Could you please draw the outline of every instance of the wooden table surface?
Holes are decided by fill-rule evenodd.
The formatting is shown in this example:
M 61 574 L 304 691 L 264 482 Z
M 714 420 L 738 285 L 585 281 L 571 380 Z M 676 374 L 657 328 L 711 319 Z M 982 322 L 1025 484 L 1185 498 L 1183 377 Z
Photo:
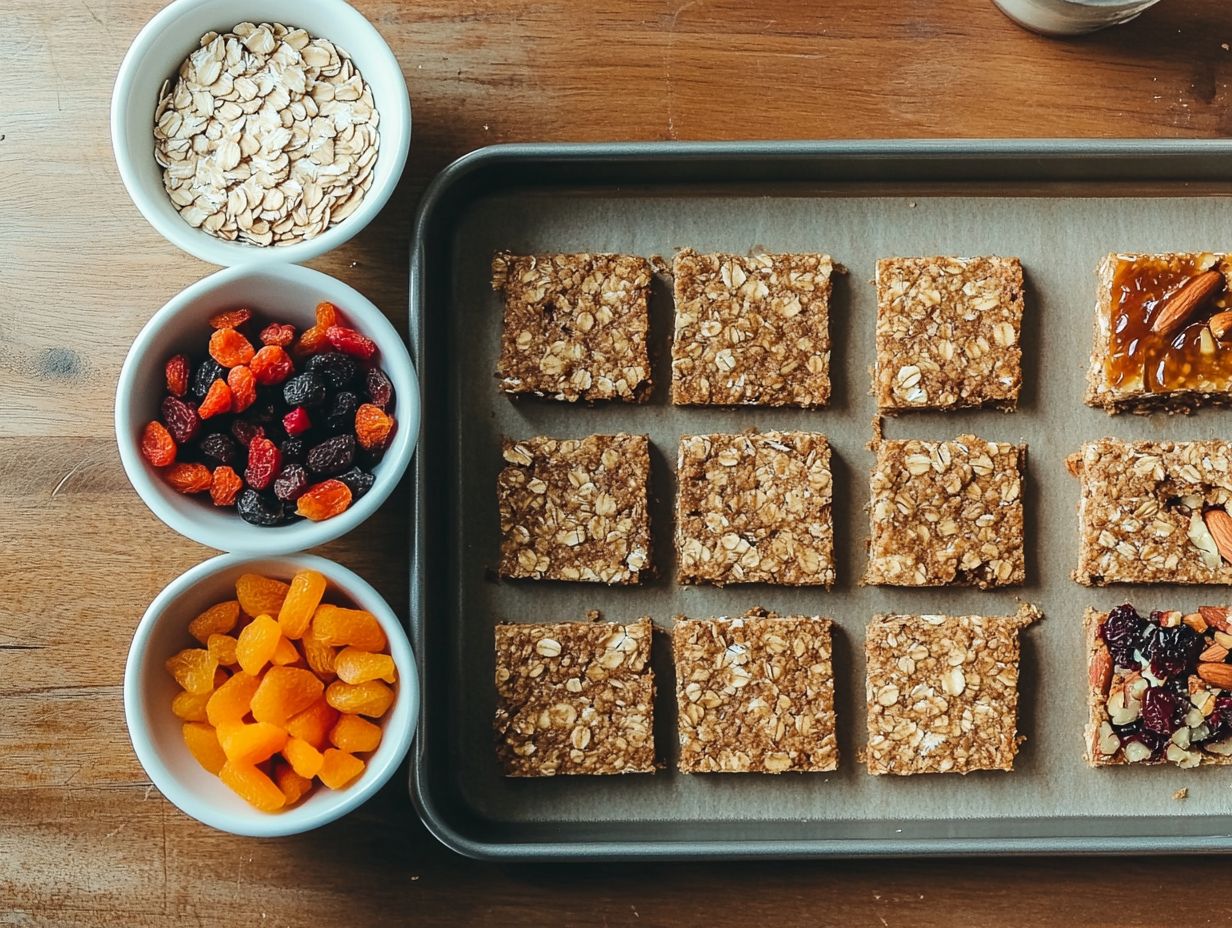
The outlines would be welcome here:
M 123 190 L 111 155 L 107 122 L 111 84 L 124 51 L 160 0 L 0 0 L 0 478 L 0 925 L 413 924 L 537 925 L 790 924 L 1117 924 L 1158 919 L 1183 904 L 1187 923 L 1210 924 L 1227 918 L 1224 905 L 1190 907 L 1176 887 L 1195 885 L 1187 860 L 994 860 L 584 866 L 497 866 L 461 859 L 437 844 L 415 819 L 401 774 L 360 813 L 314 834 L 261 842 L 218 834 L 180 814 L 153 789 L 129 747 L 121 705 L 122 669 L 132 629 L 151 598 L 174 576 L 213 553 L 174 535 L 143 507 L 124 478 L 111 433 L 113 385 L 127 348 L 146 318 L 176 291 L 213 270 L 170 246 L 141 218 Z M 564 0 L 364 0 L 358 4 L 398 51 L 414 101 L 415 127 L 409 167 L 395 199 L 368 231 L 315 265 L 359 287 L 405 331 L 408 234 L 411 212 L 426 180 L 457 155 L 489 143 L 524 140 L 1057 136 L 1215 137 L 1232 133 L 1232 18 L 1225 0 L 1167 0 L 1131 25 L 1081 40 L 1053 41 L 1021 32 L 984 0 L 782 0 L 772 3 L 641 0 L 595 4 Z M 406 601 L 404 488 L 381 515 L 323 553 L 359 570 L 397 606 Z

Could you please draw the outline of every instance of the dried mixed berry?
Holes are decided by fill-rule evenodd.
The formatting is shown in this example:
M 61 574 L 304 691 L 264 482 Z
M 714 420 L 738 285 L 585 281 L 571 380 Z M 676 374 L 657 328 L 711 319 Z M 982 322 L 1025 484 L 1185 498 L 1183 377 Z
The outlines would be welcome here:
M 200 441 L 199 446 L 202 456 L 218 465 L 233 466 L 239 454 L 236 440 L 226 433 L 216 432 L 204 436 Z
M 314 355 L 305 361 L 305 370 L 315 372 L 331 390 L 340 390 L 347 387 L 355 380 L 358 370 L 356 362 L 348 355 L 338 351 L 331 351 Z
M 169 359 L 165 365 L 165 383 L 167 392 L 177 397 L 183 397 L 188 390 L 190 375 L 190 364 L 187 357 L 181 353 Z
M 344 472 L 352 466 L 355 456 L 355 436 L 348 434 L 335 436 L 309 449 L 306 458 L 307 467 L 315 476 L 332 476 Z
M 195 438 L 200 428 L 201 421 L 196 408 L 187 402 L 175 396 L 168 396 L 163 399 L 160 409 L 162 421 L 179 447 L 186 445 Z
M 376 354 L 377 348 L 375 342 L 360 333 L 356 330 L 348 327 L 333 325 L 326 330 L 326 337 L 330 345 L 342 352 L 368 361 Z
M 388 411 L 392 407 L 394 400 L 394 390 L 392 382 L 386 373 L 379 368 L 373 367 L 368 370 L 365 376 L 365 389 L 369 402 L 384 411 Z
M 311 482 L 307 470 L 301 465 L 297 463 L 285 464 L 275 479 L 273 488 L 275 496 L 284 502 L 294 502 L 307 490 Z
M 351 491 L 354 500 L 361 498 L 371 489 L 375 482 L 374 475 L 357 467 L 353 467 L 347 471 L 338 475 L 336 479 L 346 484 Z
M 306 409 L 302 406 L 296 406 L 285 414 L 282 419 L 283 429 L 290 438 L 307 432 L 313 425 Z
M 359 405 L 359 399 L 357 395 L 349 391 L 343 390 L 334 395 L 329 405 L 325 419 L 325 430 L 331 434 L 336 434 L 353 430 L 355 426 L 355 415 Z
M 190 391 L 193 397 L 199 400 L 203 399 L 214 381 L 225 376 L 225 370 L 212 357 L 205 357 L 193 371 L 190 383 Z
M 259 339 L 264 346 L 277 346 L 285 348 L 293 343 L 295 336 L 295 328 L 290 324 L 271 323 L 260 332 Z
M 253 438 L 248 447 L 248 457 L 244 475 L 247 485 L 257 490 L 264 490 L 268 488 L 281 467 L 281 451 L 268 437 Z
M 283 386 L 283 400 L 288 407 L 304 406 L 310 408 L 314 408 L 324 403 L 327 397 L 327 388 L 324 380 L 313 371 L 304 371 L 288 379 Z

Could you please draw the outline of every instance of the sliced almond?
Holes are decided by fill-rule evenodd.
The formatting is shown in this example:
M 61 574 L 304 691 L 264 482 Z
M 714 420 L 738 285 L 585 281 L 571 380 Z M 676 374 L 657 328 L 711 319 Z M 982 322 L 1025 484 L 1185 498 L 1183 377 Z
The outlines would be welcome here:
M 1229 652 L 1227 648 L 1218 644 L 1212 644 L 1199 655 L 1199 660 L 1205 662 L 1223 662 Z
M 1212 316 L 1208 321 L 1208 326 L 1211 332 L 1217 340 L 1222 341 L 1232 339 L 1232 311 L 1222 311 Z
M 1232 689 L 1232 665 L 1214 662 L 1203 662 L 1198 664 L 1197 671 L 1198 675 L 1209 684 L 1224 689 Z
M 1106 698 L 1109 693 L 1113 670 L 1112 658 L 1106 648 L 1102 648 L 1093 655 L 1089 671 L 1089 678 L 1092 691 L 1099 694 L 1100 698 Z
M 1193 277 L 1166 301 L 1153 321 L 1151 327 L 1152 331 L 1167 338 L 1180 328 L 1204 302 L 1223 289 L 1225 282 L 1223 274 L 1215 269 Z
M 1182 620 L 1185 624 L 1196 632 L 1200 634 L 1204 633 L 1208 629 L 1208 624 L 1200 613 L 1192 613 L 1184 616 Z
M 1204 513 L 1203 520 L 1214 540 L 1217 548 L 1223 560 L 1232 563 L 1232 517 L 1225 509 L 1211 509 Z

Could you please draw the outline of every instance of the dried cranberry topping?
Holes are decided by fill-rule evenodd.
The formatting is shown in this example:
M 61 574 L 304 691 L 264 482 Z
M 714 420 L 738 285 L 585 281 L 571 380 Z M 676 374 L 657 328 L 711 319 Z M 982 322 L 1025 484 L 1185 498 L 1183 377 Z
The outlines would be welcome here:
M 1131 604 L 1124 604 L 1113 609 L 1100 629 L 1100 633 L 1116 665 L 1128 669 L 1137 669 L 1137 664 L 1133 656 L 1135 650 L 1139 648 L 1142 636 L 1147 624 Z

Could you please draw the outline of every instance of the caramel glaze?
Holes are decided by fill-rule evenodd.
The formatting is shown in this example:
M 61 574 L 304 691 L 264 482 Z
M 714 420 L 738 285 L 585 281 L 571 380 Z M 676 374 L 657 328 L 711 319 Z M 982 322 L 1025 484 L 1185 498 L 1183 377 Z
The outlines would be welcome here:
M 1167 339 L 1150 328 L 1165 303 L 1191 279 L 1201 273 L 1196 259 L 1201 256 L 1181 255 L 1173 256 L 1142 256 L 1133 260 L 1119 259 L 1112 280 L 1109 351 L 1105 361 L 1108 385 L 1121 390 L 1143 390 L 1150 393 L 1185 390 L 1226 392 L 1232 385 L 1232 343 L 1216 341 L 1205 323 L 1214 312 L 1227 308 L 1230 299 L 1226 289 L 1197 310 L 1189 322 Z M 1217 269 L 1227 273 L 1227 259 L 1222 259 L 1211 267 L 1209 255 L 1204 270 Z

